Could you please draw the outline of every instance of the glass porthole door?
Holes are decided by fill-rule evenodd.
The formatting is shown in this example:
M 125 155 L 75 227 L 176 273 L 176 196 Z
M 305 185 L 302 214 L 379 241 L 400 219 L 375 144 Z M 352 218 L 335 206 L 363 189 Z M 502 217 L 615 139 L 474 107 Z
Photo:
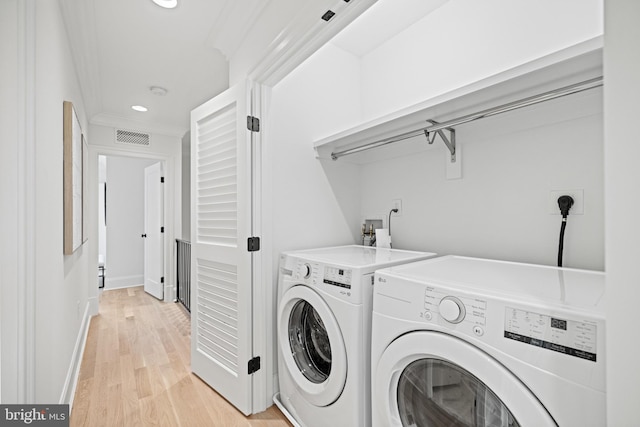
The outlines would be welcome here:
M 556 423 L 542 404 L 515 375 L 489 355 L 471 344 L 453 336 L 431 331 L 416 331 L 397 338 L 384 351 L 378 361 L 371 361 L 376 368 L 372 380 L 372 405 L 374 425 L 394 427 L 557 427 Z
M 327 406 L 334 402 L 341 394 L 346 381 L 347 363 L 345 344 L 337 321 L 328 305 L 318 293 L 306 286 L 299 285 L 291 288 L 283 295 L 278 312 L 278 339 L 281 355 L 289 373 L 300 391 L 309 402 L 317 406 Z
M 444 360 L 431 358 L 423 358 L 410 363 L 400 375 L 398 382 L 397 401 L 400 419 L 403 426 L 444 427 L 521 427 L 509 410 L 493 391 L 472 374 L 460 367 Z
M 331 344 L 327 330 L 319 314 L 307 300 L 300 300 L 294 304 L 289 317 L 288 328 L 290 350 L 294 360 L 300 371 L 308 380 L 316 384 L 324 383 L 330 375 L 332 363 Z

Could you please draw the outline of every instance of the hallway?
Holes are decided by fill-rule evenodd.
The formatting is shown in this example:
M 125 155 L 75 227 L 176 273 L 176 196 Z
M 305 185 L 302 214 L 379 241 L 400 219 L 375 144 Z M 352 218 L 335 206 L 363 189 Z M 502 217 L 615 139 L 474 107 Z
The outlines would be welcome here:
M 71 417 L 71 426 L 121 426 L 125 427 L 154 425 L 167 426 L 240 426 L 286 427 L 291 425 L 274 405 L 263 413 L 246 417 L 190 372 L 190 317 L 179 304 L 162 303 L 144 292 L 142 287 L 109 290 L 103 293 L 100 300 L 100 314 L 92 319 L 77 385 Z

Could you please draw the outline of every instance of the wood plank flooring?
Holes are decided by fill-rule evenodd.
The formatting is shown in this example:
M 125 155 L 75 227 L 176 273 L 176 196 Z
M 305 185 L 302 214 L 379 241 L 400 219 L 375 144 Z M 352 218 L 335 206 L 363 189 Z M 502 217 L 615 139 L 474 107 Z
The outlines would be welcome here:
M 100 314 L 91 321 L 74 400 L 70 422 L 71 426 L 109 427 L 162 426 L 194 427 L 199 426 L 242 427 L 286 427 L 291 425 L 274 405 L 262 413 L 246 417 L 190 371 L 190 317 L 179 304 L 160 302 L 143 291 L 142 287 L 105 291 L 100 299 Z

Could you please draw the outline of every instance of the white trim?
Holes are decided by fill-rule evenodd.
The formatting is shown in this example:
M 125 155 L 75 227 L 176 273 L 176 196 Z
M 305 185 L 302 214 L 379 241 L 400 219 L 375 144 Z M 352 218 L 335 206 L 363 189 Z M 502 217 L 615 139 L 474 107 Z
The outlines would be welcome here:
M 271 398 L 278 387 L 276 370 L 272 363 L 265 362 L 277 359 L 276 329 L 269 327 L 275 318 L 275 289 L 277 285 L 273 278 L 272 216 L 272 166 L 269 161 L 268 126 L 263 125 L 268 122 L 268 108 L 270 101 L 271 88 L 275 85 L 357 17 L 378 0 L 363 0 L 347 3 L 342 0 L 338 0 L 330 9 L 338 14 L 328 23 L 316 19 L 314 23 L 295 20 L 271 43 L 264 58 L 249 73 L 249 80 L 253 82 L 254 99 L 252 115 L 259 117 L 261 121 L 261 132 L 256 138 L 259 145 L 259 153 L 256 157 L 253 184 L 257 194 L 254 198 L 253 224 L 255 235 L 261 236 L 260 260 L 255 263 L 253 292 L 254 328 L 252 347 L 255 355 L 261 355 L 264 361 L 260 370 L 253 375 L 253 413 L 260 412 L 273 403 Z M 256 319 L 266 319 L 261 325 Z M 271 291 L 266 295 L 265 290 Z
M 164 297 L 163 302 L 177 302 L 176 295 L 176 285 L 173 285 L 165 284 L 164 289 Z
M 96 295 L 95 297 L 89 297 L 88 300 L 87 304 L 89 305 L 89 315 L 92 316 L 99 314 L 99 299 Z
M 293 19 L 288 27 L 284 29 L 270 45 L 264 58 L 248 73 L 250 80 L 273 87 L 289 73 L 304 61 L 377 1 L 378 0 L 360 0 L 347 3 L 343 0 L 336 0 L 332 6 L 327 8 L 337 13 L 328 23 L 316 17 L 311 17 L 312 21 L 298 17 L 300 19 Z
M 175 252 L 173 248 L 176 235 L 176 229 L 175 225 L 180 213 L 177 208 L 176 191 L 177 187 L 178 169 L 181 163 L 181 156 L 174 157 L 169 154 L 152 151 L 137 151 L 130 148 L 125 150 L 117 147 L 109 147 L 89 144 L 89 204 L 90 226 L 88 280 L 92 287 L 95 282 L 94 272 L 98 272 L 98 244 L 97 240 L 98 232 L 97 208 L 98 202 L 97 186 L 98 188 L 98 159 L 99 155 L 150 159 L 162 161 L 165 179 L 164 198 L 164 225 L 165 229 L 164 246 L 164 265 L 165 289 L 175 286 Z M 143 286 L 143 277 L 137 285 L 121 287 Z M 105 290 L 117 289 L 113 287 L 107 287 L 105 282 Z M 167 293 L 165 292 L 165 302 L 172 301 L 167 299 Z M 98 307 L 96 303 L 95 308 L 97 313 Z
M 271 181 L 272 171 L 272 165 L 270 161 L 270 146 L 264 143 L 268 138 L 268 126 L 262 136 L 261 149 L 261 211 L 258 215 L 263 225 L 261 231 L 263 240 L 268 243 L 262 250 L 263 261 L 262 266 L 262 287 L 271 291 L 265 296 L 263 314 L 267 320 L 274 319 L 274 328 L 266 328 L 264 354 L 269 355 L 269 359 L 277 362 L 277 346 L 275 342 L 276 332 L 275 327 L 277 283 L 273 283 L 272 265 L 273 261 L 273 248 L 271 242 L 273 242 L 272 228 L 273 222 L 273 205 Z M 270 364 L 266 368 L 266 387 L 267 395 L 272 395 L 274 390 L 278 388 L 277 369 L 277 364 Z M 271 98 L 271 87 L 261 85 L 261 109 L 262 119 L 266 124 L 269 118 L 268 113 L 268 108 Z M 272 324 L 268 320 L 264 325 Z
M 17 403 L 35 402 L 35 230 L 35 76 L 35 64 L 36 48 L 35 44 L 36 20 L 35 0 L 25 0 L 18 2 L 18 101 L 18 174 L 17 185 L 18 189 L 17 212 L 18 216 L 17 227 L 18 231 L 17 254 L 17 283 L 19 288 L 17 298 L 17 327 L 18 331 L 17 350 L 18 357 L 17 388 Z
M 91 303 L 88 301 L 85 307 L 84 315 L 82 321 L 78 334 L 67 374 L 58 404 L 68 403 L 70 406 L 69 411 L 72 408 L 80 370 L 85 348 L 91 319 Z
M 107 277 L 105 281 L 105 285 L 103 290 L 109 290 L 127 288 L 132 287 L 143 286 L 144 282 L 144 275 L 131 275 L 129 276 Z
M 252 350 L 253 356 L 260 356 L 263 361 L 261 369 L 252 375 L 252 413 L 258 413 L 267 409 L 271 404 L 267 388 L 272 364 L 266 363 L 270 359 L 267 355 L 269 329 L 264 319 L 268 318 L 268 311 L 265 303 L 268 298 L 265 292 L 264 281 L 262 275 L 264 260 L 269 258 L 265 257 L 264 251 L 262 250 L 252 253 L 252 282 L 253 286 L 252 295 Z M 252 224 L 252 235 L 260 237 L 264 242 L 263 230 L 261 218 L 262 204 L 262 180 L 263 150 L 262 139 L 263 128 L 261 125 L 261 132 L 251 132 L 251 181 L 252 212 L 251 216 Z M 262 85 L 248 81 L 249 104 L 250 114 L 263 122 Z
M 227 1 L 224 5 L 221 12 L 218 16 L 206 40 L 206 45 L 219 50 L 228 62 L 233 57 L 244 40 L 247 34 L 253 26 L 268 2 L 260 0 L 253 0 L 248 3 L 247 2 Z
M 101 75 L 101 70 L 98 52 L 94 47 L 98 45 L 97 40 L 95 8 L 95 1 L 72 2 L 63 0 L 58 0 L 59 7 L 64 21 L 68 42 L 71 50 L 79 85 L 81 90 L 85 113 L 89 116 L 94 112 L 102 110 Z

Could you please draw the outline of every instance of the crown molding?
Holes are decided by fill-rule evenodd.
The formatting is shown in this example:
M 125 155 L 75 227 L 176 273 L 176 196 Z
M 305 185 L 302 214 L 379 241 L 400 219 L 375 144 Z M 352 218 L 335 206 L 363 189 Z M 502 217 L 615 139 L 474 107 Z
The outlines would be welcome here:
M 378 0 L 361 0 L 355 1 L 335 0 L 328 9 L 336 13 L 328 22 L 321 19 L 317 16 L 302 12 L 273 40 L 265 51 L 265 55 L 258 61 L 256 66 L 249 73 L 249 79 L 272 87 L 297 67 L 371 6 Z
M 68 39 L 86 111 L 88 117 L 102 110 L 101 84 L 97 37 L 96 33 L 95 0 L 58 0 L 59 5 L 67 32 Z
M 220 51 L 228 62 L 232 58 L 264 9 L 268 2 L 263 0 L 247 0 L 243 1 L 231 0 L 227 0 L 221 12 L 215 21 L 209 34 L 206 41 L 207 45 Z

